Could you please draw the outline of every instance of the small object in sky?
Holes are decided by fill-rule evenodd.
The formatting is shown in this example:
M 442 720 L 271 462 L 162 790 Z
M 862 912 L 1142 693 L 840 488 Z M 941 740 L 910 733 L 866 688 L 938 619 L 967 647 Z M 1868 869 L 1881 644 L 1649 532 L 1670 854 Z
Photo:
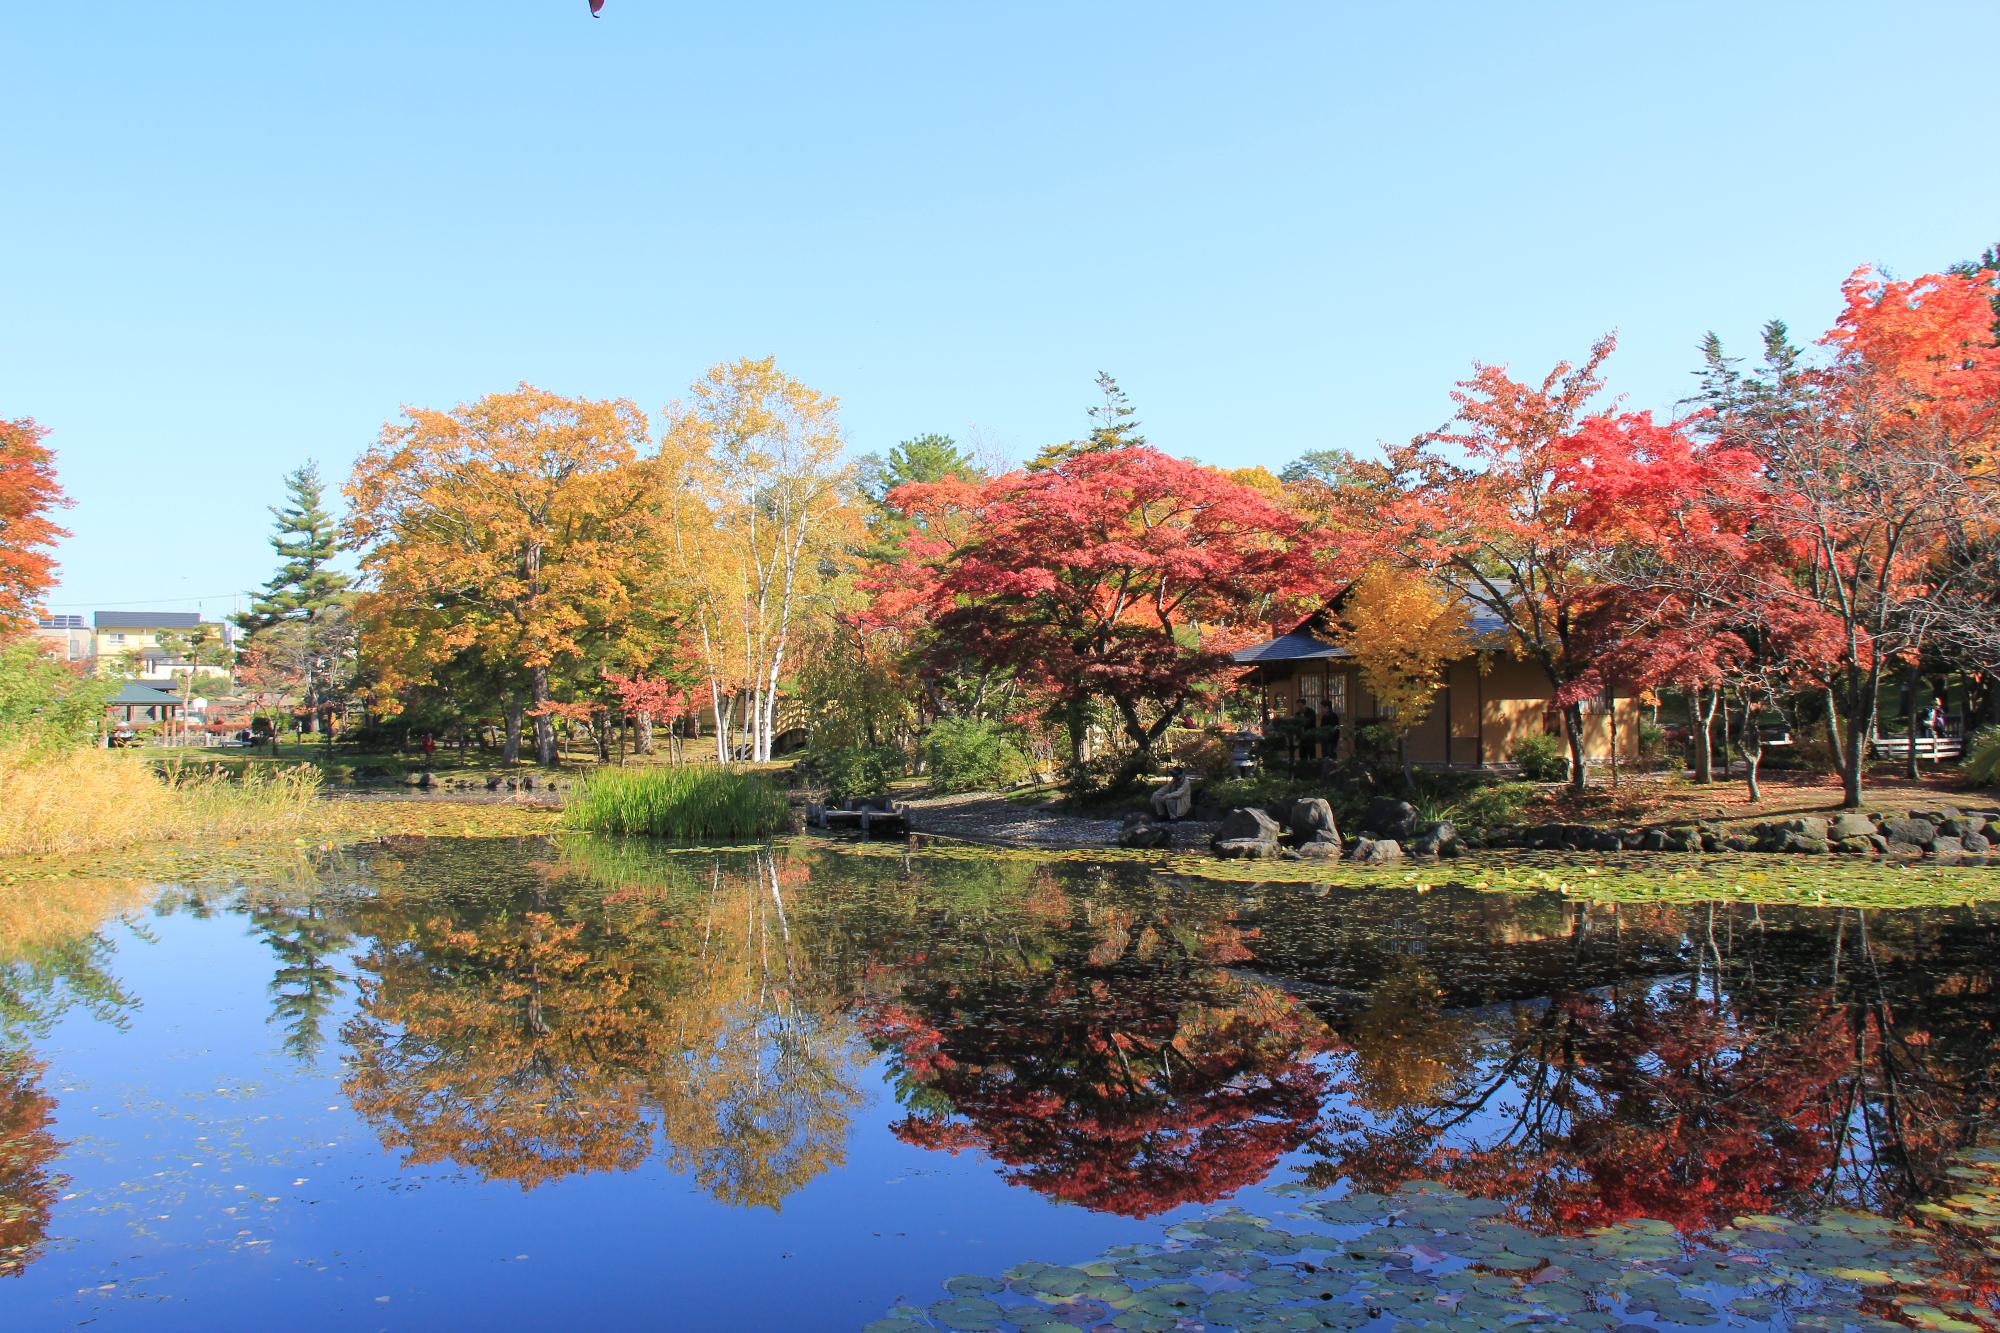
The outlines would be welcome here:
M 604 0 L 589 0 L 589 7 L 592 17 L 598 17 L 603 6 Z

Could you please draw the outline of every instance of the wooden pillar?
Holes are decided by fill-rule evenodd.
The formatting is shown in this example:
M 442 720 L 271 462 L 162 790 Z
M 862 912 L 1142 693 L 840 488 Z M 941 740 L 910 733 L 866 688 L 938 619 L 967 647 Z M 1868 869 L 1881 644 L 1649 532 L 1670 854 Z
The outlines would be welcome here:
M 1476 720 L 1475 734 L 1476 738 L 1475 762 L 1480 767 L 1486 767 L 1486 758 L 1484 740 L 1485 719 L 1483 693 L 1483 679 L 1484 673 L 1480 659 L 1475 653 L 1474 660 Z

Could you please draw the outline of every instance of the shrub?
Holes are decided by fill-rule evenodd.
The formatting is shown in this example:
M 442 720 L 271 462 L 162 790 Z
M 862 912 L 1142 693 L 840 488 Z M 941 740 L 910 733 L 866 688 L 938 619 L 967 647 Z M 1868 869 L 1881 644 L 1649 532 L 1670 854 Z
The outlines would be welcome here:
M 27 738 L 37 745 L 74 745 L 86 743 L 96 731 L 105 703 L 116 691 L 112 683 L 78 671 L 74 666 L 51 657 L 33 637 L 22 636 L 0 641 L 0 733 Z
M 1452 805 L 1449 818 L 1470 828 L 1484 829 L 1516 823 L 1525 807 L 1535 794 L 1534 786 L 1524 782 L 1485 783 L 1466 793 Z
M 806 766 L 814 782 L 825 789 L 831 799 L 871 798 L 883 794 L 891 782 L 904 775 L 908 766 L 900 749 L 889 746 L 835 746 L 816 749 L 809 755 Z
M 1137 791 L 1137 774 L 1130 755 L 1112 751 L 1094 755 L 1078 764 L 1067 759 L 1061 764 L 1060 779 L 1066 796 L 1073 801 L 1091 802 L 1122 799 Z
M 2000 786 L 2000 726 L 1988 726 L 1973 734 L 1967 746 L 1962 764 L 1962 773 L 1972 782 L 1981 786 Z
M 1670 759 L 1672 750 L 1665 727 L 1655 721 L 1641 718 L 1637 727 L 1637 755 L 1641 763 L 1656 767 L 1665 763 Z
M 996 789 L 1022 780 L 1028 769 L 1027 759 L 1011 741 L 1003 725 L 984 718 L 946 718 L 935 722 L 924 737 L 923 749 L 930 785 L 935 791 L 948 793 Z
M 1234 774 L 1233 745 L 1226 737 L 1205 731 L 1187 730 L 1174 730 L 1167 733 L 1165 750 L 1170 767 L 1184 769 L 1198 779 L 1210 781 L 1232 778 Z
M 1569 774 L 1569 757 L 1567 743 L 1562 737 L 1545 734 L 1523 736 L 1515 741 L 1509 752 L 1510 760 L 1520 768 L 1524 777 L 1531 782 L 1554 782 L 1564 780 Z
M 568 827 L 595 832 L 645 835 L 695 841 L 765 836 L 788 828 L 792 816 L 786 795 L 766 779 L 713 765 L 692 765 L 683 767 L 603 768 L 586 776 L 565 804 L 563 818 Z

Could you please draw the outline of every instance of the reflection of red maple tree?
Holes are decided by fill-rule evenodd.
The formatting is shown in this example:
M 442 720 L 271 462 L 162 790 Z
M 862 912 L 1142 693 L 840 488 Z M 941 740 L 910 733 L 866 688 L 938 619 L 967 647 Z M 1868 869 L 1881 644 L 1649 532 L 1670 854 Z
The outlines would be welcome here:
M 893 1129 L 907 1143 L 953 1151 L 978 1147 L 1005 1167 L 1008 1180 L 1093 1209 L 1143 1217 L 1186 1203 L 1217 1200 L 1267 1175 L 1281 1155 L 1305 1141 L 1323 1103 L 1326 1078 L 1310 1058 L 1330 1041 L 1319 1022 L 1279 991 L 1238 981 L 1213 964 L 1245 956 L 1237 931 L 1179 929 L 1116 911 L 1099 915 L 1089 935 L 1062 939 L 1054 966 L 1007 965 L 987 956 L 970 975 L 950 976 L 933 954 L 930 967 L 895 1000 L 870 1005 L 865 1022 L 870 1038 L 889 1050 L 907 1115 Z
M 64 1146 L 50 1134 L 56 1102 L 39 1087 L 40 1066 L 23 1055 L 0 1054 L 0 1276 L 18 1275 L 38 1256 L 62 1180 L 48 1168 Z
M 1465 1192 L 1510 1201 L 1533 1223 L 1571 1230 L 1638 1216 L 1668 1220 L 1685 1231 L 1703 1231 L 1745 1214 L 1770 1211 L 1808 1191 L 1824 1177 L 1836 1154 L 1837 1084 L 1852 1062 L 1850 1035 L 1844 1018 L 1825 1006 L 1776 1030 L 1759 1027 L 1683 987 L 1564 996 L 1515 1031 L 1508 1057 L 1479 1086 L 1356 1135 L 1319 1174 L 1345 1174 L 1377 1188 L 1424 1176 L 1444 1179 Z M 1469 1143 L 1453 1132 L 1477 1117 L 1488 1125 Z

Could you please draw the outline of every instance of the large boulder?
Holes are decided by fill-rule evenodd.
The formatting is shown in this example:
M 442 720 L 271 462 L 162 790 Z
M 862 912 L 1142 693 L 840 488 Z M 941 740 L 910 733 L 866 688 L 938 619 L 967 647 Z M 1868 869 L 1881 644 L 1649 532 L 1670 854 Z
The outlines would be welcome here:
M 1835 817 L 1830 825 L 1828 836 L 1834 840 L 1865 839 L 1872 837 L 1877 833 L 1875 822 L 1869 815 L 1859 811 L 1846 811 Z
M 1796 830 L 1789 830 L 1784 832 L 1776 850 L 1783 853 L 1804 854 L 1826 854 L 1829 850 L 1828 842 L 1824 836 L 1815 837 L 1809 833 Z
M 1962 839 L 1941 834 L 1934 838 L 1926 849 L 1932 856 L 1945 857 L 1955 857 L 1964 851 Z
M 1395 840 L 1408 837 L 1415 829 L 1419 821 L 1418 813 L 1412 805 L 1406 801 L 1387 797 L 1377 797 L 1369 802 L 1362 819 L 1362 832 L 1373 838 Z
M 1337 836 L 1330 839 L 1316 838 L 1299 844 L 1294 853 L 1300 860 L 1338 860 L 1342 853 L 1342 844 Z
M 1419 825 L 1406 848 L 1408 855 L 1426 857 L 1455 857 L 1459 850 L 1458 834 L 1454 825 L 1449 820 Z
M 1938 826 L 1932 821 L 1911 816 L 1886 818 L 1881 827 L 1881 834 L 1892 844 L 1920 848 L 1926 847 L 1938 835 Z
M 1175 821 L 1186 817 L 1192 807 L 1194 799 L 1194 781 L 1191 775 L 1184 772 L 1175 775 L 1167 784 L 1152 793 L 1150 801 L 1154 818 L 1165 821 Z
M 1663 830 L 1662 850 L 1673 852 L 1686 852 L 1698 850 L 1700 846 L 1700 834 L 1697 829 L 1686 827 L 1677 827 Z
M 1156 822 L 1145 814 L 1135 813 L 1126 819 L 1118 835 L 1118 842 L 1121 847 L 1137 849 L 1156 849 L 1172 847 L 1172 831 Z
M 1285 813 L 1284 822 L 1286 830 L 1295 841 L 1301 843 L 1325 837 L 1340 841 L 1334 815 L 1329 802 L 1321 797 L 1293 799 Z
M 1253 807 L 1236 807 L 1221 821 L 1213 836 L 1214 841 L 1237 840 L 1262 840 L 1276 842 L 1280 835 L 1280 827 L 1264 810 Z
M 1993 846 L 1992 841 L 1984 834 L 1980 832 L 1967 832 L 1962 836 L 1961 841 L 1963 851 L 1969 854 L 1985 855 L 1991 851 Z
M 1352 860 L 1364 864 L 1383 864 L 1402 860 L 1404 854 L 1400 843 L 1393 839 L 1375 839 L 1364 837 L 1356 841 Z
M 1223 819 L 1211 841 L 1211 848 L 1219 857 L 1239 859 L 1257 859 L 1274 858 L 1280 855 L 1278 824 L 1262 810 L 1251 807 L 1236 807 Z

